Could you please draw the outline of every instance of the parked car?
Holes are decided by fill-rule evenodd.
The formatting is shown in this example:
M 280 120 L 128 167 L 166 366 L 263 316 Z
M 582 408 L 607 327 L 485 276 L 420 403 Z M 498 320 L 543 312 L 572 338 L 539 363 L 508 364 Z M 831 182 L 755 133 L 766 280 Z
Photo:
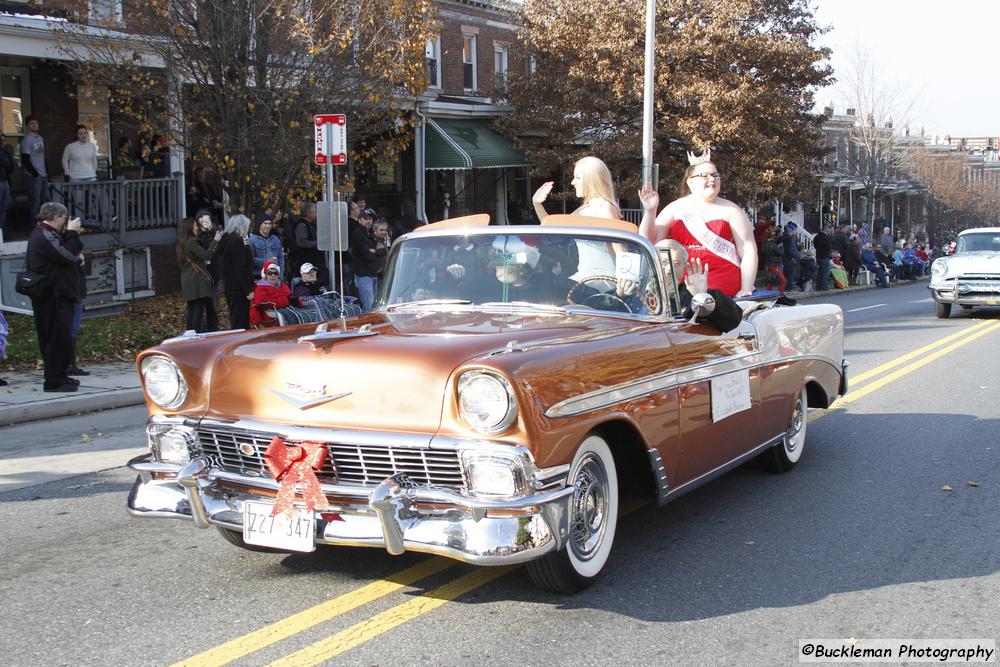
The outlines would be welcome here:
M 487 215 L 424 226 L 394 242 L 373 312 L 341 321 L 244 332 L 189 334 L 144 351 L 136 359 L 150 414 L 147 427 L 150 453 L 129 463 L 139 474 L 127 501 L 135 516 L 186 518 L 243 548 L 311 551 L 318 545 L 371 546 L 399 554 L 412 549 L 485 566 L 523 562 L 539 587 L 569 594 L 589 585 L 604 570 L 615 539 L 620 498 L 647 496 L 662 505 L 754 457 L 773 471 L 789 471 L 802 457 L 809 407 L 826 408 L 846 389 L 842 311 L 835 305 L 750 304 L 739 326 L 727 333 L 680 315 L 677 286 L 648 242 L 630 224 L 551 215 L 540 227 L 487 226 Z M 694 295 L 705 315 L 712 300 Z
M 1000 227 L 969 229 L 958 234 L 954 253 L 937 259 L 931 264 L 931 277 L 929 288 L 935 303 L 936 317 L 949 318 L 953 305 L 958 305 L 967 310 L 977 306 L 1000 306 Z

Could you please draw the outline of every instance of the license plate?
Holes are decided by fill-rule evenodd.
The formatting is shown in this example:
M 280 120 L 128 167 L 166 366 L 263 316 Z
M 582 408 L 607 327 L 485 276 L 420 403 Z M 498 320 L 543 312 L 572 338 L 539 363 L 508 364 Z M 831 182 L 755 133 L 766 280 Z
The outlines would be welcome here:
M 290 519 L 282 512 L 272 518 L 273 503 L 245 501 L 243 511 L 243 538 L 245 543 L 291 551 L 310 552 L 316 550 L 314 537 L 315 523 L 313 512 L 296 507 Z

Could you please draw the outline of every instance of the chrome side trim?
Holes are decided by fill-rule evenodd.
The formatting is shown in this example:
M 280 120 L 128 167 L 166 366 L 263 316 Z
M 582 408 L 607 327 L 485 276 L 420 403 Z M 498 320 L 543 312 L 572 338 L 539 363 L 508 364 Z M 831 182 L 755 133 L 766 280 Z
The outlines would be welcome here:
M 760 354 L 760 352 L 751 352 L 735 356 L 647 376 L 643 378 L 596 390 L 560 401 L 546 410 L 545 415 L 550 418 L 573 416 L 610 407 L 617 404 L 691 383 L 702 382 L 737 370 L 757 368 L 773 364 L 784 364 L 792 361 L 817 360 L 833 365 L 833 360 L 823 355 L 799 355 L 741 364 L 735 363 Z M 731 365 L 715 372 L 710 371 L 725 364 Z
M 667 501 L 667 497 L 669 493 L 669 487 L 664 465 L 659 450 L 652 448 L 647 450 L 653 472 L 656 478 L 656 497 L 658 505 L 662 507 Z
M 785 434 L 781 434 L 766 441 L 732 460 L 685 483 L 669 492 L 665 502 L 670 502 L 687 493 L 739 466 L 768 448 L 780 444 L 783 440 Z

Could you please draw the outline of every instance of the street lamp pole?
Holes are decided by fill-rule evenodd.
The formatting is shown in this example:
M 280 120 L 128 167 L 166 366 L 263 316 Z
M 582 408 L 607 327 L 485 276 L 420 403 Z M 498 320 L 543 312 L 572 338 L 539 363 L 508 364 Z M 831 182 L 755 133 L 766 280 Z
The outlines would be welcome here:
M 644 84 L 642 140 L 642 182 L 651 182 L 656 187 L 657 174 L 653 162 L 653 117 L 655 42 L 655 30 L 656 0 L 646 0 L 645 35 L 645 61 Z

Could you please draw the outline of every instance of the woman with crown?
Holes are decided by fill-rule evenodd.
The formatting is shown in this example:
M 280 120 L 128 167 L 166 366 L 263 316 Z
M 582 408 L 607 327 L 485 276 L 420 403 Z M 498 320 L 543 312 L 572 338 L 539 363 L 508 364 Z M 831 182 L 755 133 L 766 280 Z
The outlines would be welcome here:
M 699 259 L 703 265 L 711 266 L 709 287 L 734 297 L 749 296 L 753 291 L 757 268 L 757 255 L 752 226 L 745 212 L 733 202 L 719 197 L 721 178 L 708 149 L 700 157 L 688 152 L 689 165 L 681 183 L 680 197 L 667 205 L 657 216 L 659 196 L 648 181 L 638 193 L 645 212 L 638 232 L 654 244 L 665 238 L 675 239 L 685 246 L 692 260 Z

